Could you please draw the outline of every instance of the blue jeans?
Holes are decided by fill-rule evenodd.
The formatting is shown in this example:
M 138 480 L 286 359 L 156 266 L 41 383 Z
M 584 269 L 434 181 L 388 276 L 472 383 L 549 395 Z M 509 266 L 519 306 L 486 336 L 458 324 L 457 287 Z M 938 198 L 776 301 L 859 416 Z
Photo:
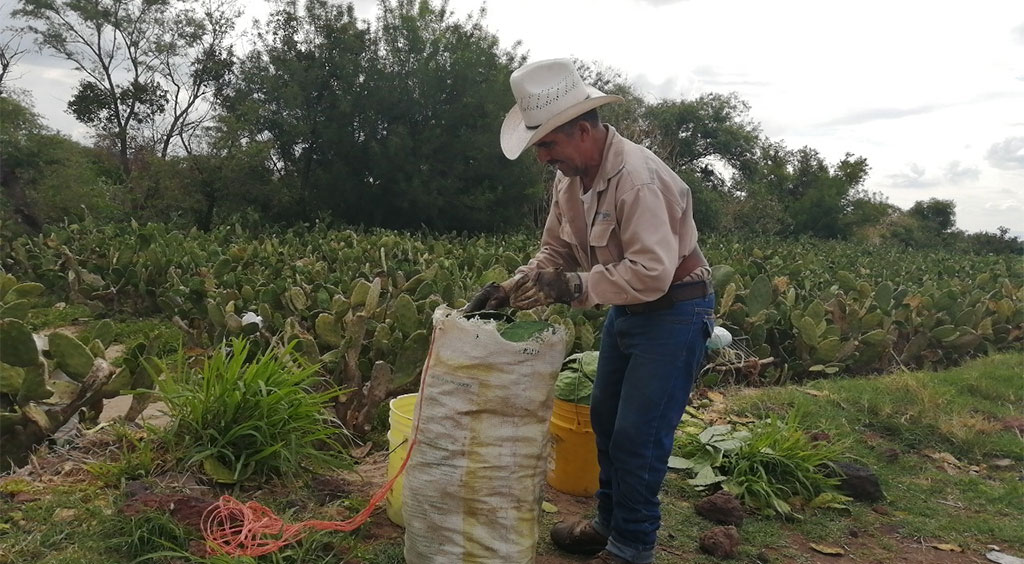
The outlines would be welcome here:
M 596 379 L 591 400 L 591 421 L 596 437 L 599 465 L 598 516 L 594 524 L 597 531 L 610 536 L 607 550 L 629 561 L 645 564 L 652 562 L 661 516 L 658 494 L 667 471 L 667 463 L 673 447 L 674 432 L 682 417 L 697 373 L 703 362 L 707 341 L 713 329 L 714 294 L 706 297 L 675 303 L 671 309 L 645 313 L 630 313 L 622 306 L 612 307 L 604 324 Z

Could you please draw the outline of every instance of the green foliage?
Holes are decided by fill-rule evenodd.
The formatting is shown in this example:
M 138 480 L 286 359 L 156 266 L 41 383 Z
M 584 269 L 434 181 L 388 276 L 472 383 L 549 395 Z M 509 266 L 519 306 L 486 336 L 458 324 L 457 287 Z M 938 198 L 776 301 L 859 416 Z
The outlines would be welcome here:
M 561 400 L 577 404 L 589 406 L 594 383 L 597 373 L 598 351 L 587 351 L 571 355 L 565 359 L 555 384 L 555 397 Z
M 844 453 L 844 444 L 813 442 L 799 425 L 797 416 L 791 413 L 786 420 L 770 419 L 755 424 L 751 429 L 751 437 L 734 454 L 723 461 L 723 474 L 729 476 L 722 486 L 747 505 L 784 516 L 795 516 L 792 506 L 795 502 L 805 504 L 812 508 L 838 505 L 848 500 L 837 492 L 838 479 L 826 477 L 824 470 Z
M 28 106 L 12 98 L 0 96 L 0 113 L 4 118 L 0 123 L 0 144 L 4 149 L 4 158 L 0 165 L 0 221 L 5 221 L 5 227 L 16 232 L 39 231 L 45 224 L 59 224 L 66 218 L 73 221 L 83 219 L 88 212 L 102 220 L 112 220 L 120 217 L 108 179 L 109 172 L 98 152 L 87 148 L 47 128 L 40 117 Z
M 918 201 L 908 210 L 908 214 L 912 217 L 919 219 L 933 235 L 947 232 L 954 228 L 956 215 L 955 210 L 955 202 L 952 200 L 944 200 L 936 198 L 931 198 L 926 201 Z
M 11 267 L 54 290 L 67 292 L 63 300 L 88 304 L 98 312 L 168 316 L 183 333 L 188 347 L 208 347 L 233 336 L 252 335 L 266 345 L 282 331 L 311 362 L 320 362 L 324 376 L 345 387 L 362 388 L 377 362 L 386 363 L 394 375 L 389 391 L 414 382 L 427 352 L 431 315 L 442 302 L 458 308 L 480 288 L 477 282 L 512 271 L 531 257 L 537 241 L 533 235 L 461 237 L 376 231 L 333 230 L 324 225 L 286 230 L 247 231 L 240 226 L 217 228 L 208 233 L 176 231 L 162 225 L 103 226 L 89 222 L 52 232 L 48 238 L 22 238 L 12 241 Z M 762 379 L 781 382 L 824 375 L 878 372 L 901 366 L 933 369 L 960 363 L 963 359 L 1020 346 L 1024 342 L 1023 265 L 1012 256 L 974 256 L 950 250 L 909 253 L 899 246 L 858 244 L 805 239 L 705 237 L 701 245 L 714 267 L 718 323 L 744 341 L 759 358 L 785 359 L 767 367 Z M 557 323 L 570 334 L 570 354 L 597 348 L 604 312 L 554 306 L 521 313 L 519 319 Z M 249 311 L 263 316 L 263 327 L 240 323 Z
M 458 22 L 444 4 L 402 0 L 381 2 L 375 26 L 357 20 L 350 5 L 335 5 L 319 0 L 306 3 L 301 13 L 285 6 L 274 12 L 259 33 L 259 45 L 241 61 L 235 79 L 225 86 L 223 127 L 250 139 L 273 139 L 272 156 L 281 166 L 267 210 L 276 219 L 311 218 L 322 212 L 351 224 L 393 227 L 480 231 L 511 228 L 523 223 L 525 207 L 540 190 L 529 164 L 509 161 L 501 155 L 494 129 L 509 108 L 508 75 L 523 59 L 500 47 L 496 37 L 484 28 L 481 15 Z
M 136 436 L 128 427 L 117 427 L 115 433 L 119 441 L 117 452 L 119 459 L 115 461 L 94 461 L 85 464 L 86 469 L 107 486 L 120 487 L 126 482 L 147 478 L 153 475 L 165 467 L 164 455 L 159 451 L 157 441 L 145 436 Z
M 304 470 L 319 471 L 348 465 L 349 461 L 333 438 L 338 431 L 324 412 L 325 407 L 341 392 L 337 388 L 317 393 L 316 366 L 307 365 L 290 345 L 281 351 L 273 349 L 257 354 L 244 339 L 235 339 L 217 349 L 199 372 L 187 369 L 157 381 L 158 392 L 175 421 L 168 431 L 168 441 L 182 451 L 187 465 L 201 464 L 206 472 L 219 482 L 233 483 L 251 479 L 260 481 L 274 477 L 299 478 Z
M 674 450 L 680 456 L 669 462 L 671 467 L 687 470 L 694 477 L 687 482 L 701 491 L 719 484 L 747 505 L 768 514 L 776 514 L 789 518 L 800 518 L 793 508 L 793 503 L 811 508 L 839 505 L 847 499 L 837 493 L 838 480 L 825 476 L 824 470 L 844 453 L 844 445 L 813 442 L 804 431 L 795 412 L 791 412 L 785 421 L 771 417 L 745 428 L 735 428 L 731 425 L 704 426 L 698 420 L 685 419 Z
M 69 112 L 114 145 L 124 180 L 130 179 L 133 166 L 132 153 L 141 146 L 165 158 L 172 142 L 180 142 L 186 152 L 191 151 L 190 140 L 209 116 L 201 103 L 216 82 L 226 75 L 233 59 L 229 38 L 240 12 L 229 3 L 215 2 L 202 7 L 159 1 L 108 0 L 102 3 L 84 3 L 73 0 L 24 0 L 12 14 L 25 22 L 23 29 L 36 36 L 39 45 L 60 58 L 73 63 L 82 76 L 68 105 Z

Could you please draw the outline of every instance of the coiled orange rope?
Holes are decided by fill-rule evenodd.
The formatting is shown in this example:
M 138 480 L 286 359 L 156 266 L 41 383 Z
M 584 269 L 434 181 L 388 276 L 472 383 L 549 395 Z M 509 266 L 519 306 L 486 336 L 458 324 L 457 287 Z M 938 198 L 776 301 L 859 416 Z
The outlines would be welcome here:
M 298 541 L 310 530 L 329 530 L 349 532 L 364 524 L 404 471 L 416 444 L 419 424 L 418 412 L 410 440 L 409 447 L 401 466 L 392 478 L 371 497 L 367 506 L 359 513 L 350 519 L 339 522 L 313 520 L 287 525 L 268 508 L 256 502 L 243 503 L 225 494 L 204 512 L 201 523 L 201 529 L 209 546 L 227 555 L 257 557 L 274 552 L 287 545 Z M 434 340 L 432 335 L 430 348 L 421 376 L 419 399 L 423 396 Z

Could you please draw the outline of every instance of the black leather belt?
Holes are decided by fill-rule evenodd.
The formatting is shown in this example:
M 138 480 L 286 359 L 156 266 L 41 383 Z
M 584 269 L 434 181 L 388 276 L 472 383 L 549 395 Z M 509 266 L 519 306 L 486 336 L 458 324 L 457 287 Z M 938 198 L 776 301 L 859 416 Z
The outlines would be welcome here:
M 630 313 L 646 313 L 666 310 L 671 308 L 677 302 L 706 297 L 714 291 L 710 280 L 701 280 L 692 282 L 675 284 L 671 286 L 666 294 L 655 300 L 639 304 L 622 306 Z

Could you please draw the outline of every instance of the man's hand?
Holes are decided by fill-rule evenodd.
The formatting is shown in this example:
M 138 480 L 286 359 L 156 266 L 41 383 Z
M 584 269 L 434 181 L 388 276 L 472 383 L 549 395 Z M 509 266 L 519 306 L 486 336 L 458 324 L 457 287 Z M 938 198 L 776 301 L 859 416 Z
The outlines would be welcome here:
M 582 280 L 578 273 L 569 273 L 563 272 L 559 269 L 543 269 L 535 271 L 528 276 L 526 282 L 519 287 L 509 298 L 511 306 L 518 309 L 530 309 L 544 305 L 555 303 L 569 304 L 582 294 Z
M 527 280 L 526 275 L 519 275 L 505 281 L 500 284 L 492 282 L 486 286 L 471 299 L 464 309 L 464 315 L 486 310 L 494 310 L 510 306 L 510 298 Z

